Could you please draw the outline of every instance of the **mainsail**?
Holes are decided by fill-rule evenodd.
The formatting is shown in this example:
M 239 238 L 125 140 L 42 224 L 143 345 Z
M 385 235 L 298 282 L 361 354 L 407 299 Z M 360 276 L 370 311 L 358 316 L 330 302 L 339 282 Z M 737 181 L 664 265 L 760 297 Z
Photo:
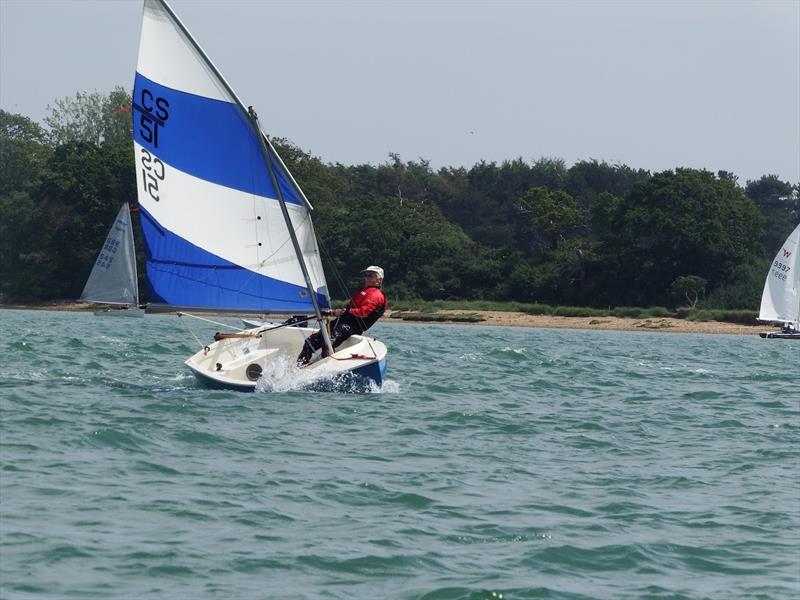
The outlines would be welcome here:
M 121 206 L 114 223 L 97 258 L 80 298 L 85 301 L 103 304 L 126 305 L 138 306 L 138 290 L 136 264 L 133 235 L 129 206 L 126 202 Z
M 799 224 L 789 236 L 774 258 L 767 276 L 762 296 L 759 319 L 765 321 L 777 321 L 794 324 L 795 328 L 800 327 L 800 226 Z
M 253 113 L 249 113 L 227 83 L 163 0 L 145 0 L 132 110 L 139 201 L 145 242 L 147 274 L 153 303 L 187 308 L 268 312 L 302 312 L 331 306 L 307 200 L 259 127 Z M 291 223 L 305 268 L 296 253 L 287 222 Z

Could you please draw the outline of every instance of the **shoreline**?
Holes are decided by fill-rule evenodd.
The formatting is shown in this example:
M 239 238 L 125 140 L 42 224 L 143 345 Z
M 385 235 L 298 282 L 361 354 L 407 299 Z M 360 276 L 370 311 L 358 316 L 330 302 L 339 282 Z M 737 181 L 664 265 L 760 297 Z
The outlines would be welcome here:
M 626 318 L 610 316 L 604 317 L 568 317 L 545 315 L 534 315 L 518 312 L 492 311 L 468 311 L 484 318 L 486 320 L 472 323 L 458 323 L 479 326 L 496 326 L 519 327 L 598 330 L 615 331 L 645 331 L 650 332 L 755 335 L 762 331 L 776 329 L 768 325 L 746 325 L 716 321 L 692 321 L 668 317 Z M 442 310 L 436 314 L 464 314 L 465 311 Z
M 475 326 L 490 326 L 618 331 L 638 331 L 672 333 L 726 334 L 739 335 L 756 335 L 762 331 L 776 330 L 776 327 L 768 325 L 746 325 L 715 321 L 692 321 L 667 317 L 627 318 L 609 316 L 605 317 L 568 317 L 544 315 L 531 315 L 526 313 L 507 311 L 443 310 L 432 313 L 444 318 L 444 320 L 412 321 L 392 317 L 392 311 L 388 310 L 380 322 L 385 323 L 396 323 L 408 325 L 421 324 L 453 324 Z M 92 312 L 96 307 L 86 303 L 56 303 L 45 305 L 0 305 L 0 309 L 19 310 L 36 310 L 60 312 Z M 484 320 L 467 322 L 454 319 L 463 314 L 476 315 Z M 235 313 L 206 313 L 221 316 L 239 317 L 243 315 Z M 447 315 L 452 315 L 454 320 L 447 320 Z M 276 318 L 284 319 L 286 314 Z

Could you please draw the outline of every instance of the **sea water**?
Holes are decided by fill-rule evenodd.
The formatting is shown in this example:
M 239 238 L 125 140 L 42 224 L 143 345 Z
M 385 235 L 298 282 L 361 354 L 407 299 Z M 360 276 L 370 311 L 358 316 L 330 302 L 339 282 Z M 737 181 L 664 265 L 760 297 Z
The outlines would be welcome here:
M 202 388 L 182 364 L 220 327 L 164 315 L 139 319 L 95 317 L 91 314 L 0 310 L 3 352 L 0 373 L 0 598 L 21 598 L 406 598 L 433 599 L 604 598 L 800 598 L 800 343 L 747 336 L 593 331 L 379 323 L 372 332 L 389 346 L 388 383 L 372 393 L 319 393 L 274 386 L 256 394 Z

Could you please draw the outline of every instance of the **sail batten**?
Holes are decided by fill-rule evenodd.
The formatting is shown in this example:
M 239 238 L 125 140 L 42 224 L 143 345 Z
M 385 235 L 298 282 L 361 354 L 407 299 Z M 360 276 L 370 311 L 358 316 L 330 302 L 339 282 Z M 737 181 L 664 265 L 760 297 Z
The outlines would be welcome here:
M 316 304 L 325 309 L 331 304 L 309 213 L 310 206 L 283 162 L 264 155 L 262 134 L 230 86 L 163 0 L 145 0 L 133 102 L 133 122 L 139 204 L 141 208 L 148 280 L 153 302 L 212 310 L 273 311 L 309 311 Z M 294 236 L 302 249 L 300 256 L 293 250 Z

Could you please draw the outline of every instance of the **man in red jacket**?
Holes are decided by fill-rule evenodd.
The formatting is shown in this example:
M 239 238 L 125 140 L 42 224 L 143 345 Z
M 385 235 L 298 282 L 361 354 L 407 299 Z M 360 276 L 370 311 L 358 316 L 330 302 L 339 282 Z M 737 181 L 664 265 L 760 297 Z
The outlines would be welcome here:
M 372 326 L 384 313 L 388 305 L 384 294 L 381 289 L 384 277 L 384 272 L 382 268 L 377 266 L 370 266 L 360 272 L 364 274 L 364 287 L 355 293 L 344 307 L 328 311 L 329 315 L 337 317 L 330 334 L 332 347 L 335 349 L 344 341 L 354 334 L 361 334 Z M 314 352 L 323 346 L 323 340 L 321 332 L 316 332 L 307 338 L 302 351 L 297 360 L 298 365 L 304 365 L 309 362 Z

